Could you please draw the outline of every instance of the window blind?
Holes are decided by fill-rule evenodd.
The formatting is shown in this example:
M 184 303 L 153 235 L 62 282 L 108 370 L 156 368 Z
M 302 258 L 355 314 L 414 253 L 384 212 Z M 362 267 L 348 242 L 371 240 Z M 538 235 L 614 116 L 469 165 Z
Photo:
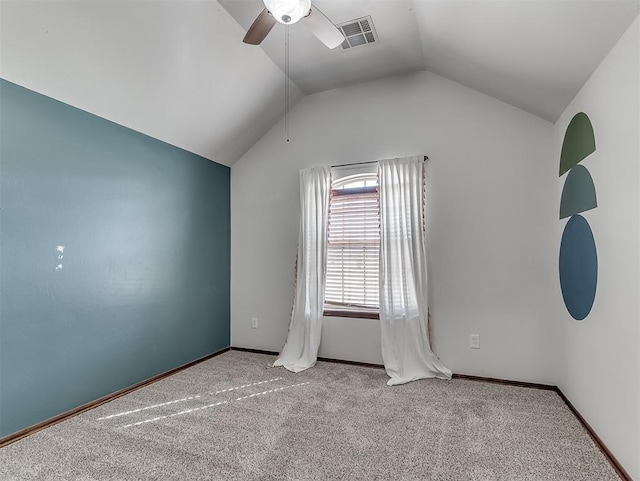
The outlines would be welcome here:
M 379 304 L 379 269 L 380 227 L 379 200 L 376 186 L 351 189 L 333 189 L 330 196 L 328 227 L 327 270 L 325 292 L 325 310 L 337 311 L 378 312 Z

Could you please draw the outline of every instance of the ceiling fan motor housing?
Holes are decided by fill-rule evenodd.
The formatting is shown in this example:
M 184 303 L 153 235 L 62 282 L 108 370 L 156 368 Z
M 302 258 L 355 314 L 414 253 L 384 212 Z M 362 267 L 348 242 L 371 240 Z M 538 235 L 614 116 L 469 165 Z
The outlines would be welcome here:
M 278 22 L 285 24 L 294 24 L 309 13 L 311 6 L 311 0 L 262 0 L 267 9 Z

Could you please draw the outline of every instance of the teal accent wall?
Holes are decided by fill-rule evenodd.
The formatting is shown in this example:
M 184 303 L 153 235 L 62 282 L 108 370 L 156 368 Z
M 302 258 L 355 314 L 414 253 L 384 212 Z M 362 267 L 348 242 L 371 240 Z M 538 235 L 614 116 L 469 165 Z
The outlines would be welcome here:
M 110 393 L 230 346 L 230 172 L 229 168 L 0 79 L 0 438 Z

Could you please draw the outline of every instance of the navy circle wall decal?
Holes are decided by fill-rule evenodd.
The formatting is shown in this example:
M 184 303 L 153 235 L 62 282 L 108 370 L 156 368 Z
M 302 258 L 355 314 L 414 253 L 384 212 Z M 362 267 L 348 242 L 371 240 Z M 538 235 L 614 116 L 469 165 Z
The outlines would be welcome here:
M 562 237 L 560 248 L 559 265 L 560 284 L 565 305 L 572 317 L 577 320 L 584 320 L 591 310 L 595 299 L 598 267 L 596 246 L 591 228 L 585 218 L 579 215 L 572 215 L 566 225 Z

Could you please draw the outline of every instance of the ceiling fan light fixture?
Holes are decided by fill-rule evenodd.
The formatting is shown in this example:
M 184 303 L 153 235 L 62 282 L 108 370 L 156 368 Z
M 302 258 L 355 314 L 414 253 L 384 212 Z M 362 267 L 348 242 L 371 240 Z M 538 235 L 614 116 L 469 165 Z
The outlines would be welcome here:
M 292 24 L 298 22 L 303 17 L 309 13 L 311 6 L 311 0 L 262 0 L 267 9 L 278 22 L 284 24 Z

